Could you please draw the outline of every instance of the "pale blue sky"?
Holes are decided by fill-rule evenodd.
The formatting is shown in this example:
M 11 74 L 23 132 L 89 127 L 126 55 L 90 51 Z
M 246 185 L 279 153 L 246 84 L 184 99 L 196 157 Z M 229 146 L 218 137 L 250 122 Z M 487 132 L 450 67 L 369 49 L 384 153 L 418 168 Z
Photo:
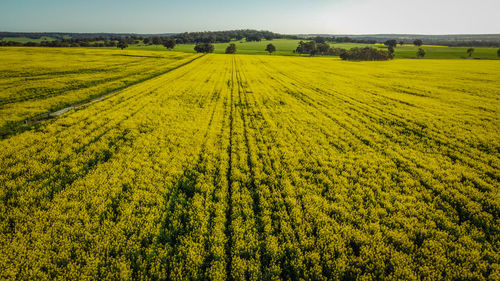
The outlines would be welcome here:
M 238 1 L 220 0 L 204 1 L 198 0 L 188 1 L 146 0 L 142 1 L 122 0 L 0 0 L 0 31 L 97 32 L 121 32 L 154 33 L 239 29 L 259 29 L 291 34 L 302 33 L 357 34 L 392 33 L 445 34 L 468 33 L 500 33 L 500 21 L 498 17 L 500 9 L 500 0 L 478 0 L 474 1 L 456 0 L 317 0 L 276 0 L 272 1 L 254 0 Z

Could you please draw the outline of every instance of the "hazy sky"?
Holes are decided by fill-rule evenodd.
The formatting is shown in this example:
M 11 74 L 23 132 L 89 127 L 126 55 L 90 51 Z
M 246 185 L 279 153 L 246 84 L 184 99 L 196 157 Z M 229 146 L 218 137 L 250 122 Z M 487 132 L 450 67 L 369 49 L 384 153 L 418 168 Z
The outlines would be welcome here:
M 0 31 L 122 32 L 149 33 L 241 29 L 260 29 L 283 33 L 320 33 L 343 34 L 401 33 L 438 34 L 475 33 L 500 33 L 500 0 L 477 0 L 473 1 L 457 0 L 290 0 L 245 0 L 241 1 L 215 0 L 206 1 L 196 0 L 189 1 L 183 0 L 168 1 L 164 0 L 30 0 L 0 0 Z

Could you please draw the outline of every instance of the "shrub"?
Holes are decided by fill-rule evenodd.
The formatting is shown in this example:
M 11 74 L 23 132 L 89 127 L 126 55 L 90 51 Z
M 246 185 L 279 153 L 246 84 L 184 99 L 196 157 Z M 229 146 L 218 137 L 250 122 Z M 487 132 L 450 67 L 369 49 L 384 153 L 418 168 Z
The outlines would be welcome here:
M 397 46 L 397 41 L 393 39 L 392 40 L 388 40 L 384 42 L 384 46 L 385 45 L 389 47 L 392 47 L 393 48 Z
M 194 50 L 198 53 L 213 53 L 214 49 L 214 45 L 210 43 L 197 43 L 194 48 Z
M 388 46 L 388 52 L 392 55 L 393 55 L 395 51 L 393 46 Z
M 119 48 L 123 50 L 124 49 L 128 47 L 128 45 L 125 41 L 121 41 L 117 44 L 117 48 Z
M 353 48 L 340 55 L 340 57 L 344 60 L 370 61 L 375 61 L 388 60 L 393 58 L 392 54 L 391 54 L 387 51 L 382 50 L 378 50 L 374 48 L 366 47 L 362 48 Z
M 414 40 L 413 44 L 416 46 L 420 47 L 423 43 L 423 41 L 419 39 L 415 39 L 417 40 Z
M 467 51 L 467 52 L 469 56 L 470 57 L 471 57 L 474 51 L 474 48 L 469 48 Z
M 269 54 L 271 54 L 276 51 L 276 47 L 272 44 L 268 44 L 266 47 L 265 51 L 269 52 Z
M 172 50 L 174 47 L 175 49 L 176 43 L 175 39 L 171 38 L 166 38 L 163 43 L 164 47 L 170 50 Z
M 417 52 L 417 58 L 423 58 L 425 55 L 425 51 L 421 48 L 419 48 Z
M 226 49 L 225 53 L 228 54 L 232 54 L 236 53 L 236 45 L 233 43 L 231 43 Z
M 311 41 L 307 42 L 300 41 L 298 46 L 294 52 L 296 53 L 303 54 L 308 54 L 312 56 L 314 56 L 317 52 L 317 45 L 315 41 Z

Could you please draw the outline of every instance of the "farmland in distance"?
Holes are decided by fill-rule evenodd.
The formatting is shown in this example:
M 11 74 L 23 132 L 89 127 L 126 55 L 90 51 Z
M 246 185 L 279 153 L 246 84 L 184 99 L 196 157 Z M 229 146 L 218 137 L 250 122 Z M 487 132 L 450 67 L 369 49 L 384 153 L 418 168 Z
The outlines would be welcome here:
M 193 60 L 192 55 L 170 52 L 164 60 L 134 58 L 121 62 L 145 66 L 152 75 L 102 100 L 43 123 L 40 127 L 0 140 L 0 279 L 202 280 L 300 280 L 496 280 L 500 278 L 500 194 L 500 122 L 499 117 L 500 61 L 446 60 L 399 60 L 380 62 L 348 62 L 330 58 L 316 58 L 209 54 Z M 0 85 L 10 78 L 0 77 Z M 85 99 L 88 93 L 74 98 Z M 7 70 L 4 60 L 0 67 Z M 105 72 L 109 77 L 117 73 Z
M 499 59 L 497 52 L 498 48 L 492 47 L 475 47 L 472 55 L 470 58 L 467 52 L 468 47 L 452 47 L 436 45 L 423 45 L 422 48 L 426 51 L 425 59 Z M 272 40 L 264 40 L 257 42 L 250 42 L 234 40 L 230 42 L 236 44 L 237 54 L 258 54 L 263 55 L 267 54 L 266 49 L 267 44 L 272 44 L 276 46 L 276 50 L 275 54 L 289 56 L 310 56 L 294 53 L 300 40 L 290 39 L 276 39 Z M 397 45 L 395 49 L 395 58 L 415 58 L 419 47 L 409 44 L 402 45 Z M 383 44 L 342 43 L 329 43 L 330 46 L 337 48 L 350 49 L 354 47 L 369 47 L 376 48 L 380 50 L 387 50 L 387 46 Z M 133 50 L 167 51 L 165 47 L 161 45 L 130 44 L 129 48 Z M 173 51 L 194 53 L 194 44 L 177 44 Z M 221 54 L 225 53 L 228 43 L 214 43 L 214 52 Z M 301 41 L 308 41 L 306 38 Z

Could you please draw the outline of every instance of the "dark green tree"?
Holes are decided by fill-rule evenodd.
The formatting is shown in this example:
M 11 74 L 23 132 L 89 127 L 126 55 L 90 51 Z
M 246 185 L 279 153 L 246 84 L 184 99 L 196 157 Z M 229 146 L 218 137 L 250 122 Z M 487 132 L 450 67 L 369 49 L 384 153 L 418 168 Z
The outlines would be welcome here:
M 326 38 L 321 36 L 317 36 L 311 39 L 317 43 L 317 44 L 324 43 L 325 43 L 326 39 Z
M 194 50 L 198 53 L 213 53 L 214 49 L 214 45 L 210 43 L 197 43 L 194 48 Z
M 273 36 L 271 35 L 264 35 L 264 39 L 268 41 L 269 41 L 273 40 Z
M 469 56 L 470 57 L 471 57 L 474 51 L 474 48 L 469 48 L 468 50 L 467 48 L 467 52 Z
M 124 41 L 119 41 L 117 45 L 117 47 L 123 50 L 124 49 L 128 47 L 128 44 Z
M 392 55 L 393 55 L 395 51 L 394 48 L 394 47 L 389 45 L 388 48 L 388 52 Z
M 233 43 L 232 43 L 226 48 L 225 53 L 228 54 L 232 54 L 236 53 L 236 45 Z
M 155 45 L 161 45 L 162 43 L 162 41 L 160 37 L 156 36 L 152 38 L 152 44 Z
M 247 35 L 246 37 L 246 41 L 249 42 L 255 41 L 256 42 L 260 42 L 262 40 L 262 36 L 258 34 L 250 34 L 252 35 Z
M 172 50 L 176 45 L 176 40 L 172 38 L 166 38 L 163 43 L 163 44 L 167 49 Z
M 500 58 L 500 49 L 497 50 L 497 54 Z
M 307 42 L 300 41 L 298 46 L 296 50 L 294 51 L 295 53 L 304 54 L 308 54 L 312 56 L 314 56 L 317 52 L 317 45 L 315 41 L 311 41 Z
M 276 47 L 272 44 L 268 44 L 266 47 L 265 51 L 269 52 L 269 54 L 271 54 L 276 51 Z
M 318 43 L 317 46 L 317 53 L 321 55 L 327 55 L 329 51 L 330 47 L 329 44 L 325 43 Z
M 425 55 L 425 51 L 421 48 L 419 48 L 417 52 L 417 58 L 423 58 Z
M 393 39 L 392 40 L 388 40 L 384 42 L 384 46 L 385 44 L 386 46 L 395 48 L 397 45 L 397 41 Z
M 414 40 L 413 44 L 418 47 L 422 46 L 423 45 L 423 41 L 421 39 L 418 39 Z
M 364 61 L 369 61 L 388 60 L 393 58 L 392 54 L 387 51 L 368 47 L 360 48 L 356 47 L 346 51 L 340 54 L 341 59 L 345 60 Z

